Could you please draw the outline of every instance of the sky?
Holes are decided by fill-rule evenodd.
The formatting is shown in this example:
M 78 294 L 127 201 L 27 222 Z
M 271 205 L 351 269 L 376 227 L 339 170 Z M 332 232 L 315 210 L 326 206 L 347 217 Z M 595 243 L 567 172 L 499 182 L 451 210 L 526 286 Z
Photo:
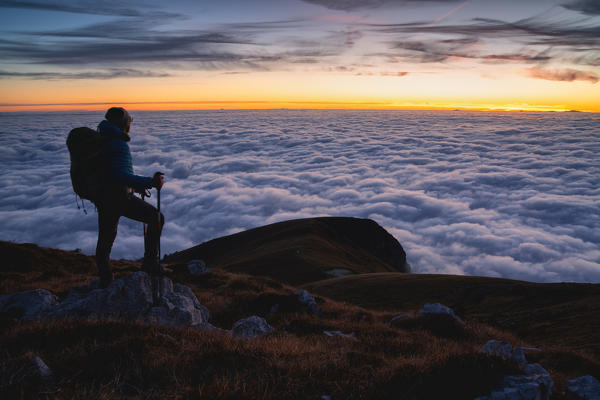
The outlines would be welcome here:
M 600 3 L 596 0 L 296 0 L 144 1 L 0 0 L 0 111 L 68 110 L 73 109 L 100 110 L 113 103 L 133 109 L 339 108 L 420 109 L 464 109 L 562 111 L 572 110 L 600 112 Z

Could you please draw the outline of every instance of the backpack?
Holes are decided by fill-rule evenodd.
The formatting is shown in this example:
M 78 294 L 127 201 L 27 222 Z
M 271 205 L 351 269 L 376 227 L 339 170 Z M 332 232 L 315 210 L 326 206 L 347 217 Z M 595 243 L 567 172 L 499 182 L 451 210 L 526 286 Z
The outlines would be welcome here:
M 100 135 L 98 131 L 85 127 L 73 128 L 68 135 L 66 143 L 69 150 L 71 163 L 70 172 L 72 185 L 75 192 L 81 199 L 86 199 L 96 203 L 102 190 L 102 182 L 104 177 L 102 157 L 101 154 L 105 145 L 108 141 Z

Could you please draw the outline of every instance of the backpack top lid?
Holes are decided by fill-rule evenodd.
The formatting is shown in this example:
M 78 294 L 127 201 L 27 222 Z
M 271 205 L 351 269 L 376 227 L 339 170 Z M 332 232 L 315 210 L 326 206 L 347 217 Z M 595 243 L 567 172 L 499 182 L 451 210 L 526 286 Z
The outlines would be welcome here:
M 78 127 L 80 128 L 75 128 L 70 131 L 66 143 L 72 159 L 74 158 L 79 159 L 90 157 L 101 151 L 105 141 L 101 134 L 97 131 L 87 127 Z

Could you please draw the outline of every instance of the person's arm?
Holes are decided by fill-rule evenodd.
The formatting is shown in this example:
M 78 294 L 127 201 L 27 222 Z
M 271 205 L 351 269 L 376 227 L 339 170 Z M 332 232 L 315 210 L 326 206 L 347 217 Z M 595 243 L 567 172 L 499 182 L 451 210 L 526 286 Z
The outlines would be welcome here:
M 109 155 L 109 170 L 111 177 L 114 182 L 134 188 L 134 190 L 139 191 L 152 188 L 154 186 L 153 178 L 136 175 L 133 173 L 132 160 L 129 148 L 126 142 L 119 140 L 113 140 L 108 145 L 107 152 Z

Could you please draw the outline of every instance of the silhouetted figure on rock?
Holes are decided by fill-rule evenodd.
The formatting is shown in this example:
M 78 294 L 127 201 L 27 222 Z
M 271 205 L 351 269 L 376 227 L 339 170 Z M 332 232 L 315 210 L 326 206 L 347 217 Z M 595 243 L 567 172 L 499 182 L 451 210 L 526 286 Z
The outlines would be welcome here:
M 120 217 L 124 216 L 147 224 L 144 240 L 145 249 L 142 270 L 155 275 L 163 272 L 158 260 L 159 242 L 160 236 L 164 222 L 164 216 L 153 206 L 136 196 L 134 192 L 145 194 L 147 190 L 153 187 L 159 189 L 164 185 L 164 178 L 161 172 L 156 172 L 153 177 L 146 177 L 134 175 L 131 154 L 128 144 L 130 140 L 129 131 L 133 119 L 124 108 L 114 107 L 106 112 L 105 119 L 98 125 L 98 130 L 107 142 L 102 151 L 103 178 L 101 194 L 96 202 L 99 232 L 96 250 L 96 259 L 100 280 L 100 286 L 107 287 L 113 279 L 109 264 L 111 248 L 116 237 Z

